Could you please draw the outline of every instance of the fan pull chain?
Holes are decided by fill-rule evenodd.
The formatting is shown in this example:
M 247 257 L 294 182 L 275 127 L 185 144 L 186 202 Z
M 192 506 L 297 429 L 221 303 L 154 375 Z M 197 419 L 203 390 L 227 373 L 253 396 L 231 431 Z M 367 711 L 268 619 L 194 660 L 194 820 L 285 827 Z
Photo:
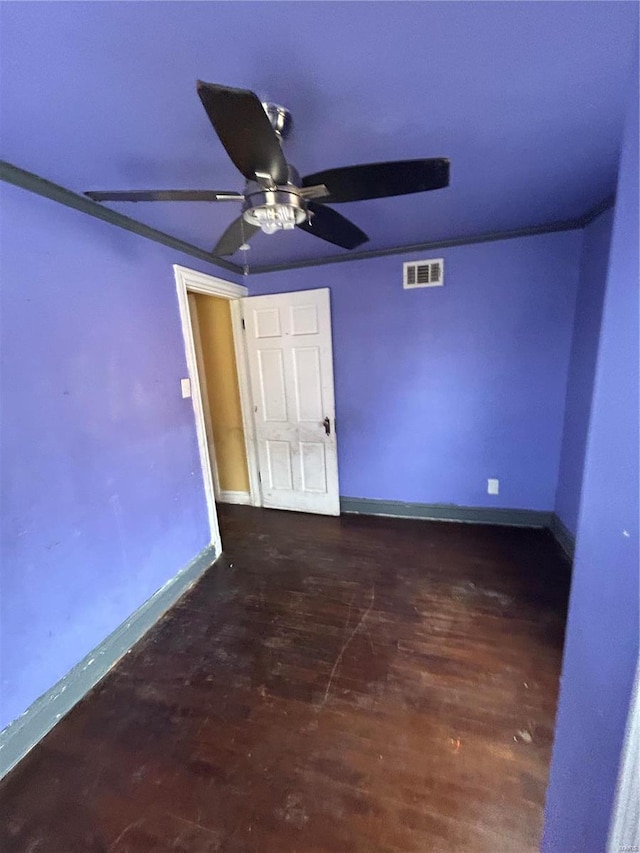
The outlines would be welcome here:
M 247 261 L 247 252 L 250 247 L 247 242 L 244 227 L 244 219 L 241 219 L 240 225 L 241 229 L 242 241 L 240 248 L 243 254 L 243 275 L 248 277 L 249 273 L 249 265 Z

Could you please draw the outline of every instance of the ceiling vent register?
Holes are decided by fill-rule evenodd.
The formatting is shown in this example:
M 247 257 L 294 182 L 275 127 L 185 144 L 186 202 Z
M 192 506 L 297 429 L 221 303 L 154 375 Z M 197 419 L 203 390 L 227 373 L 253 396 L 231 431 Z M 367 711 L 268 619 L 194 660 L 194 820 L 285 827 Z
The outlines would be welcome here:
M 425 287 L 434 287 L 443 285 L 443 281 L 444 263 L 443 259 L 432 259 L 403 263 L 403 285 L 404 289 L 411 289 Z

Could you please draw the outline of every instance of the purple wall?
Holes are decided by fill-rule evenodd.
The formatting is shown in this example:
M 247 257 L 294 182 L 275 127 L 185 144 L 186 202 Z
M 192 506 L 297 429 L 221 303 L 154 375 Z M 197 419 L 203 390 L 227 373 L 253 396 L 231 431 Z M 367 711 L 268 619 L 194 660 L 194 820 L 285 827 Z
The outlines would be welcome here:
M 1 187 L 2 371 L 2 693 L 0 728 L 21 713 L 210 542 L 191 400 L 181 399 L 179 381 L 186 369 L 172 268 L 173 262 L 204 269 L 197 261 L 102 222 L 5 184 Z
M 577 282 L 581 233 L 574 231 L 452 248 L 446 250 L 252 276 L 247 280 L 251 295 L 323 287 L 331 288 L 340 484 L 342 496 L 417 502 L 553 510 L 558 470 L 566 384 Z M 445 285 L 440 289 L 402 290 L 402 263 L 407 260 L 433 256 L 445 258 Z M 488 496 L 486 490 L 488 477 L 500 478 L 500 496 Z
M 555 510 L 561 521 L 574 536 L 576 532 L 594 380 L 607 271 L 613 214 L 611 209 L 599 217 L 585 229 L 580 264 L 580 272 L 568 382 L 561 455 Z
M 636 64 L 631 104 L 622 154 L 585 466 L 557 727 L 547 804 L 544 853 L 602 853 L 605 849 L 620 754 L 635 668 L 638 660 L 639 474 L 639 380 L 638 133 L 638 70 Z

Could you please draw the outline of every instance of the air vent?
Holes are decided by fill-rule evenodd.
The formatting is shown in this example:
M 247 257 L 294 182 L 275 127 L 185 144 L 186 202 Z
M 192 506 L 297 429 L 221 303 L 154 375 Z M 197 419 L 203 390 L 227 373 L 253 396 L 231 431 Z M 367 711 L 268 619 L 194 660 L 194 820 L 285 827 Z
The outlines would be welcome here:
M 443 285 L 443 271 L 444 263 L 443 259 L 432 259 L 413 262 L 408 262 L 403 264 L 403 285 L 404 289 L 410 289 L 422 287 L 434 287 Z

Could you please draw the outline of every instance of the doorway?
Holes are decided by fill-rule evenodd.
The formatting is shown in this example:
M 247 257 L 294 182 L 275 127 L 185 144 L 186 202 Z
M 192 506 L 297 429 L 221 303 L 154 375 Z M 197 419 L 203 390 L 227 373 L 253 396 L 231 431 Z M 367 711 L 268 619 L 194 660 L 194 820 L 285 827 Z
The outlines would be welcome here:
M 179 265 L 173 265 L 176 288 L 190 387 L 189 392 L 192 400 L 203 482 L 212 544 L 220 554 L 222 547 L 215 502 L 222 499 L 216 492 L 216 484 L 214 479 L 215 441 L 212 430 L 207 434 L 203 393 L 201 386 L 193 324 L 190 311 L 189 296 L 202 294 L 227 300 L 229 308 L 241 411 L 250 502 L 254 506 L 262 506 L 258 470 L 254 445 L 254 429 L 251 411 L 251 395 L 247 370 L 245 350 L 242 344 L 242 333 L 240 300 L 247 295 L 247 288 Z
M 340 515 L 329 289 L 324 289 L 249 298 L 247 288 L 176 265 L 174 269 L 206 499 L 213 543 L 221 546 L 215 501 L 331 515 Z M 216 346 L 210 350 L 207 344 L 216 337 Z
M 216 296 L 190 292 L 188 296 L 190 314 L 202 399 L 208 450 L 216 500 L 226 503 L 251 504 L 251 499 L 246 446 L 229 300 Z

